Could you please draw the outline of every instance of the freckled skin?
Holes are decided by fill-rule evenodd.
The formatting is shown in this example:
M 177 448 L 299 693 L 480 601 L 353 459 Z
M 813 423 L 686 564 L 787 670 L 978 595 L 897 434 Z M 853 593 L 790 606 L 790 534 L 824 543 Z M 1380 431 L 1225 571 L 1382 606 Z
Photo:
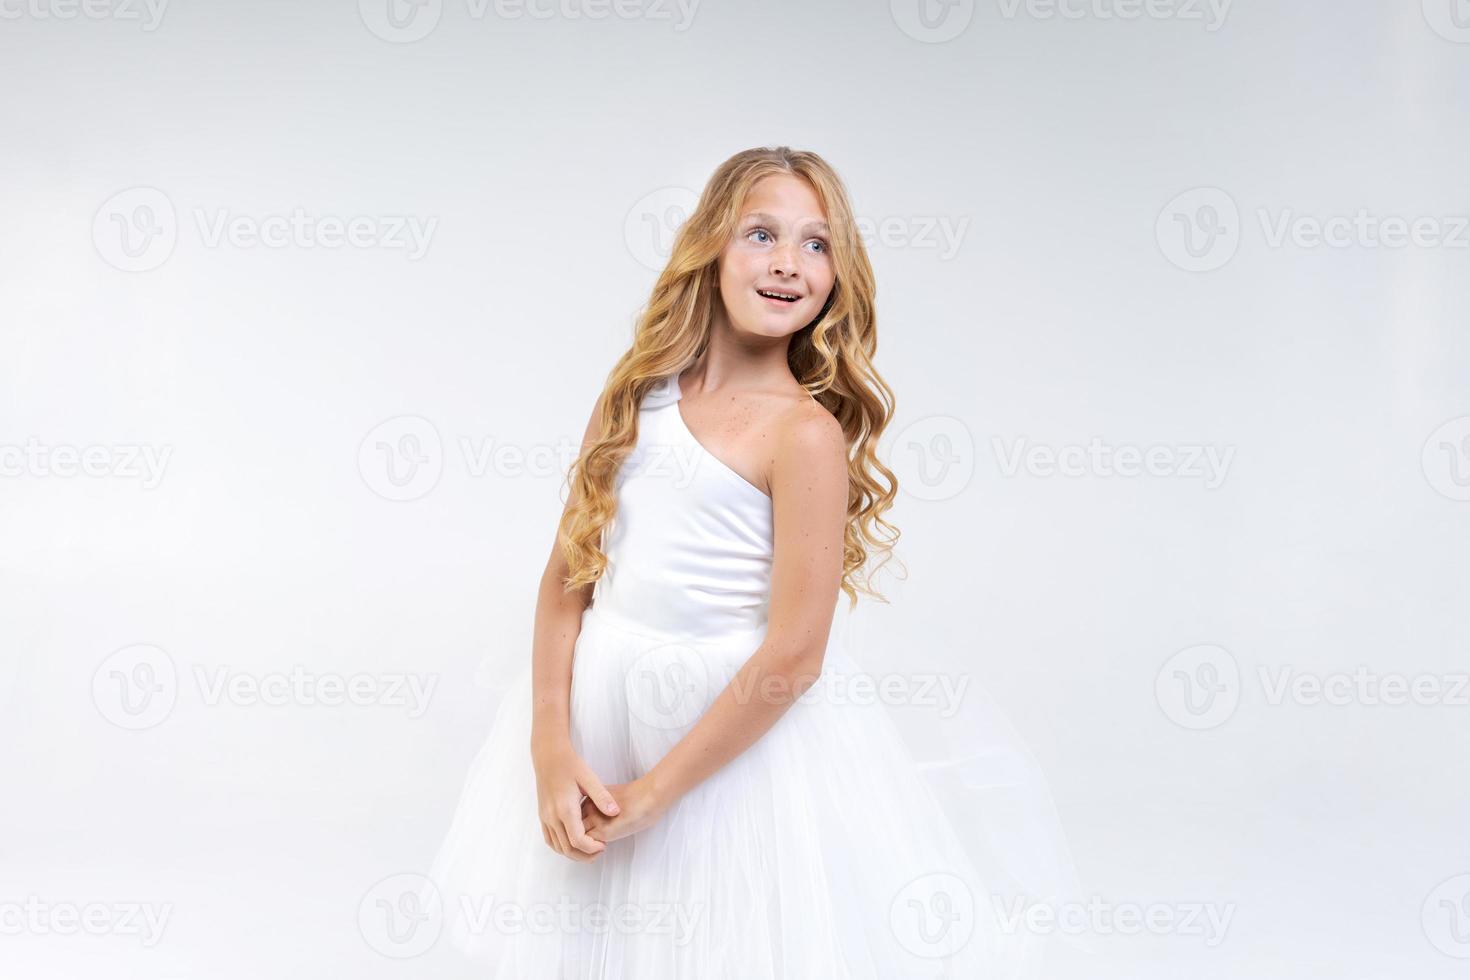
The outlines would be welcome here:
M 708 451 L 752 484 L 769 493 L 775 457 L 773 446 L 775 432 L 787 414 L 804 403 L 810 403 L 815 410 L 825 412 L 803 391 L 796 395 L 783 392 L 752 392 L 740 397 L 732 395 L 725 398 L 722 405 L 712 405 L 710 396 L 686 395 L 680 401 L 685 424 Z

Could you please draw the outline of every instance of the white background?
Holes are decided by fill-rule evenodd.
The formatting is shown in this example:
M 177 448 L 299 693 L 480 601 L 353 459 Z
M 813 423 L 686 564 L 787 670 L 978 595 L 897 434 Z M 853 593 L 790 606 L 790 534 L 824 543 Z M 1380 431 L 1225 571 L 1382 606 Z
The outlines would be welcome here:
M 585 4 L 492 7 L 463 0 L 259 3 L 0 0 L 0 705 L 0 959 L 17 978 L 471 977 L 444 942 L 408 960 L 372 926 L 378 881 L 426 870 L 508 673 L 527 658 L 536 582 L 553 538 L 561 473 L 612 360 L 625 348 L 673 228 L 713 168 L 738 149 L 779 143 L 818 151 L 838 169 L 867 221 L 879 286 L 879 367 L 899 397 L 885 452 L 907 488 L 893 514 L 910 577 L 842 625 L 876 660 L 938 647 L 976 671 L 1045 767 L 1084 882 L 1106 905 L 1228 911 L 1227 933 L 1097 931 L 1091 956 L 1059 946 L 1046 974 L 1060 978 L 1461 977 L 1470 949 L 1465 597 L 1470 539 L 1469 232 L 1470 7 L 1463 1 L 1236 3 L 983 0 L 921 10 L 916 3 L 638 3 L 597 19 Z M 367 705 L 215 694 L 218 679 L 254 683 L 292 672 L 369 684 Z M 24 903 L 104 908 L 103 935 L 68 935 L 15 917 Z M 157 943 L 121 920 L 129 902 L 169 914 Z M 1154 473 L 1117 475 L 1116 453 L 1165 446 Z M 421 456 L 415 480 L 395 485 L 378 443 Z M 268 245 L 241 235 L 299 210 L 302 230 Z M 1383 703 L 1386 674 L 1422 685 L 1424 703 Z M 395 677 L 432 684 L 426 704 L 392 703 Z M 326 247 L 316 233 L 360 217 L 357 243 Z M 395 222 L 426 232 L 422 248 L 404 247 Z M 94 461 L 91 475 L 66 468 L 71 450 Z M 1193 454 L 1229 461 L 1212 475 Z

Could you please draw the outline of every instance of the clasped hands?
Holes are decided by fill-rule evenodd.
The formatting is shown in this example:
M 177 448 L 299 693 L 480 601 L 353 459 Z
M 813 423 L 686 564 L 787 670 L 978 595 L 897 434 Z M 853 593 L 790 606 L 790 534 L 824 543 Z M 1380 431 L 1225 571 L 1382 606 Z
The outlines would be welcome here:
M 656 823 L 668 809 L 669 803 L 650 774 L 625 783 L 604 786 L 589 766 L 569 750 L 551 753 L 537 763 L 538 795 L 543 837 L 548 846 L 569 859 L 580 862 L 592 861 L 605 850 L 607 843 L 636 833 Z

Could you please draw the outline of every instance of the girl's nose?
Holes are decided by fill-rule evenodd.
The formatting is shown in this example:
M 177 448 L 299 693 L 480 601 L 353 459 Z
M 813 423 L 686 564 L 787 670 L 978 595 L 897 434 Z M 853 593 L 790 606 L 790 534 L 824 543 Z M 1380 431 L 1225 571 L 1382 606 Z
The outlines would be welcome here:
M 771 270 L 773 274 L 782 275 L 788 275 L 796 273 L 797 264 L 792 245 L 777 249 L 772 255 Z

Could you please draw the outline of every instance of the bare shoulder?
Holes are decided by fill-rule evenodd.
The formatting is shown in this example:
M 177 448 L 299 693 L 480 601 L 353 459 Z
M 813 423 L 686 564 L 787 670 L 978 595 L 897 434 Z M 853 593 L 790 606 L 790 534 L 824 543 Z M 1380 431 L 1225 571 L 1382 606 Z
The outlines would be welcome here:
M 818 474 L 833 478 L 846 475 L 847 449 L 845 436 L 838 420 L 815 400 L 804 395 L 780 413 L 776 422 L 775 461 L 776 472 Z

